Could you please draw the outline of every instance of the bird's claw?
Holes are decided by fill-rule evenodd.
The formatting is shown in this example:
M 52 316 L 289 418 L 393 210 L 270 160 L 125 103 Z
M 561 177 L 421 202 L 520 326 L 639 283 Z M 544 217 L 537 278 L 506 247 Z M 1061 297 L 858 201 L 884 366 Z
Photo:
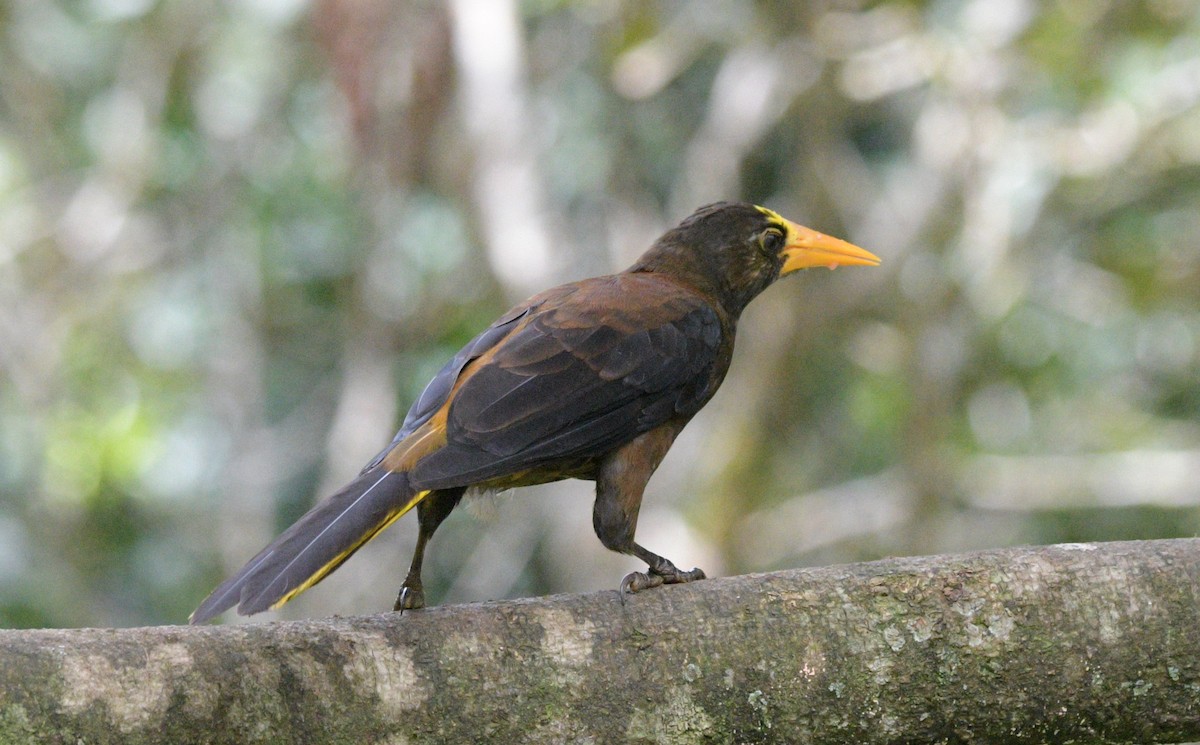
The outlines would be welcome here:
M 394 605 L 393 611 L 402 613 L 406 610 L 416 610 L 424 607 L 425 605 L 423 590 L 420 586 L 413 586 L 405 584 L 400 590 Z

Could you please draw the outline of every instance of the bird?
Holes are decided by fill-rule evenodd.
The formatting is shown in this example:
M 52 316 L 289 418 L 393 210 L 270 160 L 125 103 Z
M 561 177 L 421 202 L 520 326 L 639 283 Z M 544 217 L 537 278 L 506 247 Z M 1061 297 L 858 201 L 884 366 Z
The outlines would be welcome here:
M 359 548 L 412 509 L 417 511 L 418 535 L 411 563 L 392 610 L 415 610 L 426 605 L 421 571 L 428 541 L 468 491 L 500 490 L 572 478 L 595 481 L 593 528 L 601 543 L 611 551 L 632 555 L 648 566 L 623 578 L 620 597 L 657 586 L 705 579 L 702 569 L 684 570 L 634 541 L 639 511 L 648 481 L 685 425 L 713 397 L 730 367 L 739 317 L 750 302 L 777 279 L 807 267 L 877 266 L 881 259 L 867 250 L 797 224 L 764 207 L 740 202 L 719 202 L 702 207 L 657 239 L 626 271 L 553 287 L 515 306 L 470 341 L 434 376 L 408 411 L 397 434 L 350 483 L 318 503 L 206 597 L 190 617 L 191 624 L 203 623 L 235 606 L 242 616 L 278 608 L 334 571 Z

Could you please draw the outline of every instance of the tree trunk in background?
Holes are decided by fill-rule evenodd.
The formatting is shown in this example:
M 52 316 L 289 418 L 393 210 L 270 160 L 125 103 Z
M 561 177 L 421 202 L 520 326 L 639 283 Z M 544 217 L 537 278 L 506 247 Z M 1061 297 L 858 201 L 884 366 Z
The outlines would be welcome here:
M 25 742 L 566 742 L 1144 742 L 1200 739 L 1200 538 L 1014 549 L 957 556 L 905 559 L 720 579 L 644 592 L 622 603 L 615 591 L 437 608 L 397 615 L 201 628 L 171 627 L 0 632 L 0 742 Z

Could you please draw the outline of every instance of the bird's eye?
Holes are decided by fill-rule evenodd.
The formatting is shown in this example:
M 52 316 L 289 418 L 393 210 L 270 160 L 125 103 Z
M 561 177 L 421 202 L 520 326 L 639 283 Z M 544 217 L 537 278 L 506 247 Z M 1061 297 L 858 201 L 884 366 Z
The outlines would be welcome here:
M 775 255 L 782 249 L 785 240 L 782 232 L 775 228 L 769 228 L 760 235 L 760 244 L 764 250 L 771 255 Z

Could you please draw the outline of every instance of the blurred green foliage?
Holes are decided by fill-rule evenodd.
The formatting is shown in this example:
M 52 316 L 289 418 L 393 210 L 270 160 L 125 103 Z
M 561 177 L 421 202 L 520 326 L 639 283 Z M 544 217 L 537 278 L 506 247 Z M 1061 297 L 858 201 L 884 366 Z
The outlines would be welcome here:
M 212 585 L 374 454 L 440 363 L 511 303 L 552 284 L 623 268 L 660 232 L 701 204 L 723 198 L 755 201 L 884 256 L 881 269 L 811 273 L 773 289 L 747 312 L 727 387 L 685 433 L 651 485 L 638 536 L 648 547 L 713 574 L 1016 543 L 1195 535 L 1200 516 L 1200 3 L 995 0 L 779 3 L 742 1 L 482 0 L 406 3 L 326 1 L 15 0 L 0 15 L 0 626 L 122 625 L 181 622 Z M 632 562 L 606 553 L 591 535 L 588 485 L 541 486 L 449 522 L 435 540 L 426 580 L 434 602 L 613 587 Z M 370 612 L 388 608 L 407 562 L 415 527 L 402 522 L 282 615 Z

